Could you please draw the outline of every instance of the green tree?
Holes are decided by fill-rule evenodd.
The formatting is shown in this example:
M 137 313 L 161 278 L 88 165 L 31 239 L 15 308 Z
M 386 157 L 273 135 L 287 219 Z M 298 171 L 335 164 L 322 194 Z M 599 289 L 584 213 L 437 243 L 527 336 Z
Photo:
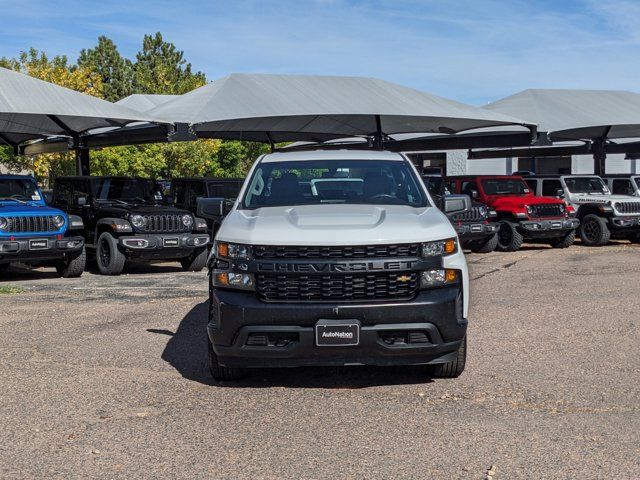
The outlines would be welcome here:
M 81 50 L 78 60 L 78 66 L 92 71 L 98 74 L 101 78 L 103 89 L 103 95 L 106 100 L 114 102 L 133 94 L 133 65 L 131 61 L 120 54 L 117 47 L 113 41 L 105 36 L 98 37 L 98 43 L 94 48 Z
M 184 52 L 177 49 L 174 44 L 165 41 L 159 31 L 154 35 L 144 35 L 142 49 L 136 56 L 136 62 L 134 66 L 134 93 L 161 94 L 184 94 L 205 84 L 207 79 L 204 74 L 200 72 L 193 73 L 191 66 L 184 58 Z

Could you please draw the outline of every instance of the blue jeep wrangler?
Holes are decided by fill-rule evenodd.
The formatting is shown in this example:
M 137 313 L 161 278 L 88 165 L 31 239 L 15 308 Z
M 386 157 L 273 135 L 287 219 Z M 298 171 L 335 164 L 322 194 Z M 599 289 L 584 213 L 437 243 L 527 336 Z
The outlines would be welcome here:
M 84 243 L 82 218 L 75 216 L 68 216 L 60 210 L 47 206 L 42 193 L 33 177 L 16 175 L 0 175 L 0 271 L 5 270 L 13 261 L 33 265 L 54 265 L 61 277 L 80 277 L 84 270 L 86 261 Z

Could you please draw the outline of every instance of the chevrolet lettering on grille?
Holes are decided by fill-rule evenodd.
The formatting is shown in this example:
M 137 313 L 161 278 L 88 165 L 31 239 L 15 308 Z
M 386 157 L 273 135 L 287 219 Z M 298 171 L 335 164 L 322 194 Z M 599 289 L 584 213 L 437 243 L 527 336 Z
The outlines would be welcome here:
M 385 261 L 337 263 L 257 263 L 257 269 L 259 272 L 288 273 L 321 273 L 382 271 L 400 271 L 411 270 L 417 262 L 408 260 L 404 261 Z

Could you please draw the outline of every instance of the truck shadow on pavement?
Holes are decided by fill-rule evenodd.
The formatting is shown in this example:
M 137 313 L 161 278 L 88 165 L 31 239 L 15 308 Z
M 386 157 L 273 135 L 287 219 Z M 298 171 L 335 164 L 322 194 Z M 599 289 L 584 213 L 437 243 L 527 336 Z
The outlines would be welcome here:
M 175 333 L 160 329 L 146 329 L 149 333 L 171 336 L 162 354 L 162 359 L 174 367 L 184 378 L 204 384 L 236 388 L 261 388 L 278 387 L 301 388 L 352 389 L 376 386 L 414 384 L 424 384 L 432 381 L 423 367 L 416 366 L 396 367 L 366 367 L 362 366 L 344 367 L 305 367 L 289 369 L 260 369 L 252 370 L 249 376 L 241 381 L 217 383 L 213 380 L 208 370 L 206 326 L 209 302 L 205 301 L 197 305 L 184 317 Z

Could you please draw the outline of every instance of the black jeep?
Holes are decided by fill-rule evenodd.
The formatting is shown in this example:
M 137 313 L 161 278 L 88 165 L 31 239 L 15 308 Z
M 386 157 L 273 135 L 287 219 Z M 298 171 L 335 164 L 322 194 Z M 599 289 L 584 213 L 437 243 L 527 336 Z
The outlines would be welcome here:
M 495 222 L 496 212 L 485 205 L 472 199 L 472 208 L 462 213 L 446 214 L 457 232 L 462 246 L 469 249 L 475 253 L 488 253 L 494 251 L 497 245 L 499 224 Z M 446 180 L 439 176 L 423 175 L 423 180 L 437 207 L 442 210 L 445 196 L 451 194 L 447 187 Z
M 53 192 L 53 204 L 68 213 L 80 216 L 84 222 L 84 235 L 88 251 L 95 254 L 99 271 L 106 275 L 117 275 L 121 273 L 127 260 L 153 261 L 158 260 L 178 260 L 186 271 L 199 271 L 206 265 L 208 237 L 206 221 L 194 217 L 190 212 L 171 206 L 157 182 L 149 179 L 125 177 L 85 177 L 61 177 L 55 180 Z

